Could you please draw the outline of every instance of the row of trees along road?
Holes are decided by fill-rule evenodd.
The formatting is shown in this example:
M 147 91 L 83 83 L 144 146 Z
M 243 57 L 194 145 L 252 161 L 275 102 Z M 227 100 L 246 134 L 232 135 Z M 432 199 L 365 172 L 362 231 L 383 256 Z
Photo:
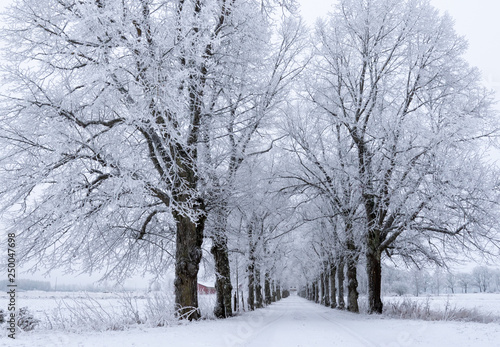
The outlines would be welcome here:
M 495 136 L 499 120 L 490 110 L 490 97 L 480 85 L 477 71 L 469 67 L 463 59 L 467 43 L 454 32 L 451 18 L 443 16 L 426 1 L 370 1 L 346 0 L 340 2 L 328 20 L 317 25 L 312 44 L 313 56 L 302 81 L 303 86 L 286 125 L 289 136 L 288 152 L 293 162 L 286 177 L 295 182 L 294 191 L 307 194 L 314 204 L 319 204 L 308 217 L 313 220 L 323 217 L 325 228 L 317 228 L 318 268 L 315 279 L 342 269 L 346 263 L 352 311 L 357 311 L 355 266 L 360 254 L 364 254 L 368 281 L 368 306 L 370 312 L 381 313 L 383 308 L 381 297 L 382 256 L 401 256 L 403 261 L 420 263 L 429 260 L 442 264 L 448 256 L 475 247 L 498 254 L 498 235 L 495 224 L 498 216 L 499 188 L 498 176 L 480 160 L 481 140 Z M 326 272 L 325 259 L 329 259 L 330 270 Z
M 341 0 L 326 21 L 309 34 L 294 13 L 294 2 L 225 0 L 48 0 L 18 0 L 8 14 L 10 22 L 2 37 L 8 48 L 2 76 L 5 89 L 0 120 L 2 203 L 3 219 L 18 236 L 18 261 L 31 265 L 33 270 L 63 267 L 68 271 L 102 272 L 104 278 L 120 281 L 139 271 L 162 275 L 175 266 L 175 301 L 179 316 L 198 320 L 197 281 L 204 239 L 210 246 L 216 277 L 216 317 L 232 316 L 231 293 L 239 294 L 240 270 L 244 273 L 249 308 L 271 299 L 271 292 L 292 275 L 309 282 L 317 276 L 324 285 L 337 276 L 342 282 L 345 268 L 348 281 L 348 309 L 358 312 L 357 263 L 366 260 L 370 312 L 382 312 L 381 283 L 383 255 L 417 263 L 431 260 L 439 264 L 458 251 L 477 249 L 494 253 L 497 247 L 498 175 L 481 160 L 480 151 L 496 134 L 497 116 L 490 110 L 491 96 L 480 86 L 478 73 L 464 62 L 465 40 L 455 34 L 450 17 L 440 15 L 427 1 Z

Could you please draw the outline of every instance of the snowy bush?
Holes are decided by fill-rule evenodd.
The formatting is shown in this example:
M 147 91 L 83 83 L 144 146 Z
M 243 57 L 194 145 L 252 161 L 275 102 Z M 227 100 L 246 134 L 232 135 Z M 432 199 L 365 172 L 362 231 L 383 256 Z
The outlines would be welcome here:
M 167 294 L 170 292 L 167 291 L 163 292 L 154 292 L 148 293 L 145 308 L 145 313 L 147 324 L 154 327 L 170 325 L 177 322 L 181 318 L 188 318 L 190 314 L 194 313 L 196 309 L 187 312 L 180 318 L 178 314 L 174 309 L 174 299 L 173 295 Z M 215 304 L 215 295 L 199 295 L 198 299 L 199 309 L 202 319 L 215 319 L 215 316 L 213 312 Z
M 57 308 L 53 310 L 51 314 L 47 315 L 47 327 L 50 329 L 59 329 L 71 331 L 84 331 L 88 330 L 95 331 L 118 330 L 123 330 L 128 326 L 145 322 L 139 315 L 137 299 L 129 294 L 119 295 L 114 298 L 108 298 L 107 302 L 100 300 L 94 298 L 87 293 L 84 298 L 64 299 L 58 301 Z M 109 305 L 113 302 L 116 301 L 116 305 Z
M 34 329 L 40 324 L 40 320 L 34 317 L 32 313 L 29 311 L 27 307 L 23 307 L 18 310 L 17 315 L 17 324 L 22 330 L 26 331 L 30 331 Z
M 408 299 L 404 299 L 403 301 L 399 301 L 389 302 L 385 303 L 383 313 L 388 316 L 403 319 L 418 319 L 431 320 L 430 302 L 428 298 L 425 302 L 419 302 Z
M 394 317 L 400 319 L 418 319 L 432 321 L 458 321 L 471 322 L 488 323 L 496 321 L 500 321 L 500 317 L 496 317 L 490 314 L 481 313 L 477 308 L 470 309 L 468 308 L 457 308 L 456 305 L 452 306 L 448 299 L 444 310 L 433 310 L 430 306 L 430 300 L 429 298 L 424 302 L 407 299 L 400 301 L 385 302 L 383 314 L 390 317 Z
M 169 325 L 173 321 L 175 316 L 173 300 L 172 296 L 167 294 L 163 292 L 151 292 L 147 297 L 145 309 L 145 313 L 147 321 L 149 325 L 159 327 Z
M 21 307 L 17 312 L 17 326 L 24 331 L 30 331 L 36 328 L 41 322 L 41 320 L 34 317 L 27 307 Z M 0 324 L 6 323 L 6 319 L 7 313 L 3 309 L 0 309 Z
M 125 320 L 124 321 L 127 325 L 136 324 L 144 324 L 145 319 L 141 318 L 139 312 L 138 298 L 131 293 L 125 292 L 120 296 L 119 305 L 121 309 L 122 316 Z

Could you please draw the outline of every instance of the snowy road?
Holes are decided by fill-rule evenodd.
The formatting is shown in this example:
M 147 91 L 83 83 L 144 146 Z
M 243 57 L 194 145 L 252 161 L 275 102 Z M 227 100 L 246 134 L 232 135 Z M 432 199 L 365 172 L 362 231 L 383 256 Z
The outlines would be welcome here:
M 100 333 L 70 333 L 50 331 L 35 331 L 18 335 L 16 342 L 0 336 L 0 346 L 12 346 L 35 347 L 39 346 L 62 347 L 166 347 L 316 347 L 383 347 L 500 347 L 500 325 L 495 323 L 487 324 L 455 322 L 429 322 L 391 319 L 380 316 L 357 315 L 342 311 L 327 308 L 295 296 L 292 296 L 266 308 L 247 313 L 237 317 L 225 320 L 203 321 L 161 328 L 136 328 L 125 331 L 108 331 Z
M 342 319 L 329 315 L 330 311 L 296 296 L 292 296 L 286 300 L 276 303 L 272 310 L 264 317 L 262 328 L 256 330 L 242 345 L 249 347 L 276 346 L 291 346 L 298 347 L 321 346 L 329 346 L 370 347 L 375 345 L 339 322 Z

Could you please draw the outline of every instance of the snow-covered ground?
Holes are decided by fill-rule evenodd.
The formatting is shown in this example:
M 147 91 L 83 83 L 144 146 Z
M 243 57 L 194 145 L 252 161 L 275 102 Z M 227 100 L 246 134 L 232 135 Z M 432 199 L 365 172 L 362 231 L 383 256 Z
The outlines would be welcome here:
M 58 331 L 41 330 L 25 333 L 20 333 L 15 341 L 6 338 L 4 333 L 0 339 L 0 346 L 24 346 L 28 347 L 45 346 L 92 346 L 115 347 L 140 346 L 211 347 L 264 346 L 281 347 L 342 346 L 355 347 L 394 347 L 398 346 L 433 347 L 495 347 L 500 345 L 500 324 L 492 323 L 488 324 L 455 322 L 433 322 L 390 319 L 383 316 L 374 316 L 358 315 L 323 307 L 296 296 L 292 296 L 266 308 L 225 320 L 208 320 L 159 328 L 134 328 L 124 331 L 109 331 L 77 334 Z
M 38 317 L 42 317 L 47 312 L 58 307 L 62 301 L 72 302 L 75 301 L 82 301 L 90 299 L 98 301 L 100 305 L 107 307 L 117 305 L 117 301 L 119 300 L 119 294 L 111 292 L 107 293 L 101 292 L 61 292 L 31 291 L 21 291 L 17 293 L 16 303 L 17 307 L 27 307 Z M 7 300 L 8 297 L 6 293 L 0 293 L 0 300 Z M 130 294 L 141 300 L 141 293 Z
M 406 299 L 423 303 L 429 302 L 430 308 L 439 311 L 443 311 L 447 305 L 451 307 L 471 309 L 476 309 L 480 312 L 487 314 L 491 314 L 496 316 L 500 316 L 500 294 L 486 293 L 471 293 L 467 294 L 445 294 L 437 296 L 435 295 L 430 296 L 422 295 L 417 297 L 415 296 L 396 296 L 390 297 L 388 296 L 383 298 L 384 303 L 395 302 L 399 302 Z M 500 341 L 498 345 L 500 347 Z

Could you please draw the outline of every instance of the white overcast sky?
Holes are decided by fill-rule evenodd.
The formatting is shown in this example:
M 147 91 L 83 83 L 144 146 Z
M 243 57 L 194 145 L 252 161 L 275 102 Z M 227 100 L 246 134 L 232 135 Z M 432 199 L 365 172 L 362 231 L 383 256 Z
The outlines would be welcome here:
M 497 90 L 497 100 L 500 100 L 500 66 L 499 62 L 500 50 L 500 1 L 496 0 L 431 0 L 431 4 L 441 10 L 449 13 L 455 20 L 455 28 L 458 33 L 465 36 L 469 42 L 469 50 L 466 57 L 471 65 L 478 67 L 482 72 L 485 86 Z M 313 24 L 318 16 L 323 16 L 329 12 L 336 0 L 298 0 L 302 15 L 308 24 Z M 75 279 L 56 271 L 50 280 L 54 284 L 55 278 L 59 277 L 59 283 L 87 282 L 86 276 Z M 14 1 L 11 0 L 0 0 L 0 12 L 6 6 Z M 42 279 L 42 276 L 31 276 L 37 279 Z M 500 108 L 500 103 L 496 107 Z

